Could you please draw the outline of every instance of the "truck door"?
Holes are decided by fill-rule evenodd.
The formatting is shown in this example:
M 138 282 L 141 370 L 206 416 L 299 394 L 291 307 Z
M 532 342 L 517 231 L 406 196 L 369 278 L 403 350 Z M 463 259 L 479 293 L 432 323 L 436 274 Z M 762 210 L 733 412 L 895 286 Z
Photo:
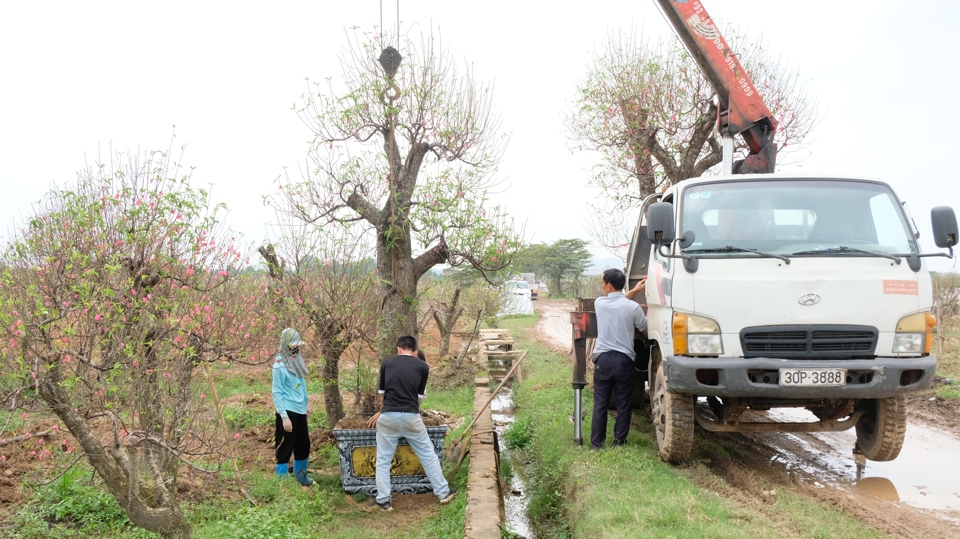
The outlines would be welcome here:
M 640 216 L 628 249 L 627 264 L 627 289 L 633 288 L 637 282 L 648 275 L 651 245 L 647 237 L 646 226 L 646 210 L 652 204 L 660 200 L 661 194 L 655 194 L 647 197 L 641 204 Z
M 648 328 L 648 338 L 659 342 L 666 349 L 672 345 L 671 339 L 672 327 L 672 311 L 671 302 L 674 265 L 672 259 L 661 255 L 657 250 L 648 246 L 649 255 L 648 260 L 648 277 L 645 292 L 647 308 Z M 671 190 L 662 197 L 662 202 L 672 203 L 674 198 L 674 192 Z M 668 252 L 672 250 L 673 246 L 664 246 L 663 250 Z

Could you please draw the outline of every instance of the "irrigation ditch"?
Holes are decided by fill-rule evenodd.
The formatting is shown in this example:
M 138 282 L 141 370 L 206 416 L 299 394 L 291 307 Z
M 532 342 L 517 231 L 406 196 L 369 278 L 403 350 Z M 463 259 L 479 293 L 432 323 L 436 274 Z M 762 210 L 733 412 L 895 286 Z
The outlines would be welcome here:
M 522 363 L 525 353 L 514 349 L 514 342 L 507 330 L 484 330 L 478 343 L 481 361 L 486 360 L 488 376 L 477 378 L 474 402 L 474 423 L 469 439 L 471 460 L 465 533 L 466 539 L 479 539 L 508 537 L 517 539 L 531 537 L 531 530 L 527 518 L 528 494 L 522 466 L 517 463 L 506 444 L 504 434 L 514 421 L 513 384 L 523 376 Z

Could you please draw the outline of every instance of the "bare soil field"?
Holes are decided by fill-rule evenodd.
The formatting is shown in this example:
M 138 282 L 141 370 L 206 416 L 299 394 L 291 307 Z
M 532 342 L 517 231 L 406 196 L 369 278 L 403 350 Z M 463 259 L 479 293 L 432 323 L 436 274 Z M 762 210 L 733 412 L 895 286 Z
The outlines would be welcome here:
M 931 391 L 909 397 L 909 422 L 903 449 L 899 457 L 891 462 L 863 461 L 852 454 L 856 434 L 852 430 L 838 433 L 768 433 L 758 434 L 712 433 L 696 428 L 695 462 L 677 469 L 701 487 L 767 514 L 776 512 L 772 502 L 778 490 L 786 489 L 835 506 L 843 512 L 892 537 L 960 537 L 960 401 L 935 396 Z M 573 300 L 541 300 L 534 304 L 541 318 L 534 331 L 537 339 L 563 354 L 571 351 L 571 332 L 568 313 L 576 308 Z M 766 413 L 768 418 L 814 420 L 813 415 L 804 410 L 780 409 Z M 636 430 L 649 431 L 649 422 L 640 417 L 633 423 Z

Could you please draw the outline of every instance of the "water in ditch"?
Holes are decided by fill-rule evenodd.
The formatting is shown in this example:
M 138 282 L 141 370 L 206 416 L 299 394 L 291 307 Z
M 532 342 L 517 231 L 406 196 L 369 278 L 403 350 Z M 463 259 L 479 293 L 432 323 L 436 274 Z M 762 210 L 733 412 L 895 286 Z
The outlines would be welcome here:
M 513 392 L 512 390 L 513 380 L 512 378 L 500 391 L 491 403 L 492 422 L 497 433 L 498 446 L 501 462 L 509 458 L 513 472 L 503 490 L 503 498 L 505 518 L 505 529 L 516 537 L 533 538 L 527 514 L 529 499 L 526 482 L 522 476 L 521 465 L 515 460 L 506 446 L 503 434 L 515 420 Z M 490 359 L 488 369 L 492 390 L 496 388 L 512 365 L 510 360 Z

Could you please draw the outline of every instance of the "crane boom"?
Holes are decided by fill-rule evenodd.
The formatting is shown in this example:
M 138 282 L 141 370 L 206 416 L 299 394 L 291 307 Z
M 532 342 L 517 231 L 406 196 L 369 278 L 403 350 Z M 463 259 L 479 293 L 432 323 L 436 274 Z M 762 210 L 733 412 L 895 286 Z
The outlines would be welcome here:
M 773 139 L 778 123 L 766 105 L 734 53 L 700 2 L 696 0 L 655 0 L 717 94 L 719 103 L 718 127 L 723 136 L 741 135 L 751 152 L 743 163 L 734 166 L 732 171 L 742 173 L 771 173 L 775 170 L 777 149 Z

